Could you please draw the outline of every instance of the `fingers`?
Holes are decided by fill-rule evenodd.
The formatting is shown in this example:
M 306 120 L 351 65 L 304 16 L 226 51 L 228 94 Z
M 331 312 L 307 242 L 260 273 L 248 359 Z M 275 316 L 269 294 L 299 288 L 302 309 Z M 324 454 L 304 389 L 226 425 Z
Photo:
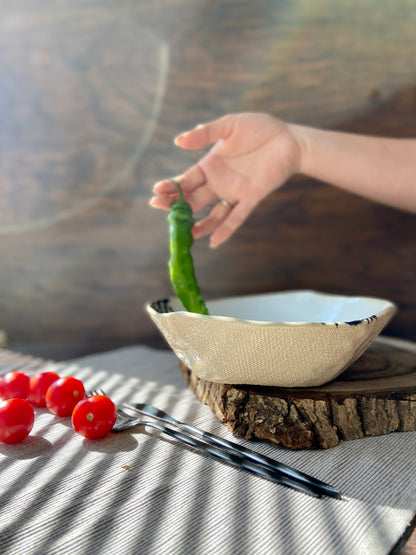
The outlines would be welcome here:
M 210 235 L 210 246 L 215 247 L 225 242 L 247 218 L 253 209 L 255 205 L 247 202 L 241 201 L 232 208 L 221 202 L 217 202 L 210 212 L 208 216 L 196 222 L 193 229 L 193 235 L 195 239 Z M 158 194 L 149 201 L 152 207 L 164 209 L 168 211 L 173 203 L 177 200 L 178 196 L 176 188 L 172 181 L 165 180 L 155 185 L 158 190 L 163 190 L 163 194 Z M 198 205 L 205 206 L 211 202 L 216 198 L 212 194 L 206 187 L 198 187 L 195 192 L 188 194 L 187 202 L 189 202 L 195 211 L 199 209 Z
M 185 149 L 200 149 L 216 142 L 221 139 L 226 139 L 231 134 L 235 120 L 235 116 L 231 114 L 222 117 L 216 120 L 203 124 L 198 125 L 192 130 L 184 132 L 175 138 L 175 144 Z
M 230 208 L 229 208 L 220 202 L 218 202 L 212 209 L 208 216 L 196 222 L 193 229 L 193 235 L 195 239 L 203 237 L 212 233 L 224 220 L 230 212 Z
M 216 198 L 214 194 L 209 188 L 204 186 L 206 182 L 205 174 L 199 164 L 193 166 L 182 175 L 175 178 L 179 183 L 186 201 L 191 205 L 193 211 L 197 211 L 211 203 Z M 168 209 L 174 201 L 178 199 L 178 191 L 174 182 L 170 179 L 165 179 L 155 184 L 153 190 L 156 195 L 149 202 L 150 205 L 157 208 Z
M 175 198 L 173 196 L 167 195 L 159 195 L 152 197 L 149 202 L 150 206 L 168 211 L 173 203 L 175 202 Z
M 204 184 L 206 180 L 204 172 L 199 164 L 196 164 L 189 168 L 185 173 L 174 178 L 180 185 L 183 192 L 191 191 L 195 188 Z M 177 187 L 170 177 L 156 183 L 153 188 L 153 192 L 157 194 L 170 194 L 177 193 Z
M 199 149 L 216 142 L 221 139 L 226 139 L 232 132 L 236 116 L 232 115 L 226 115 L 214 121 L 199 125 L 194 129 L 186 132 L 180 135 L 175 139 L 175 143 L 183 148 L 190 149 Z M 206 183 L 206 177 L 200 164 L 195 164 L 181 176 L 175 177 L 180 184 L 185 197 L 194 211 L 198 211 L 212 202 L 216 197 L 208 187 L 203 187 Z M 153 188 L 155 196 L 150 199 L 149 204 L 153 207 L 168 210 L 172 204 L 178 197 L 177 188 L 171 179 L 165 179 L 155 184 Z
M 211 234 L 210 243 L 210 247 L 216 247 L 225 242 L 248 217 L 254 207 L 245 202 L 240 202 L 230 210 L 229 208 L 221 203 L 216 204 L 208 216 L 196 223 L 193 229 L 193 237 L 197 239 Z

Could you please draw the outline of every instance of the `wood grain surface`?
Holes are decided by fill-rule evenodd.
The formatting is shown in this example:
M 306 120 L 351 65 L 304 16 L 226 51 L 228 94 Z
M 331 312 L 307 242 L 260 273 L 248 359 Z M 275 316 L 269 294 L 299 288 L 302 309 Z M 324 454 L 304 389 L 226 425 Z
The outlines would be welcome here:
M 168 249 L 166 215 L 147 206 L 154 181 L 179 173 L 198 159 L 199 152 L 182 152 L 171 143 L 176 134 L 203 121 L 236 111 L 266 111 L 290 121 L 361 133 L 405 137 L 416 136 L 414 0 L 399 0 L 393 4 L 368 0 L 345 3 L 273 0 L 213 2 L 186 0 L 59 2 L 0 2 L 0 235 L 2 250 L 0 269 L 0 328 L 6 329 L 12 346 L 28 345 L 29 351 L 48 356 L 55 345 L 66 345 L 65 357 L 128 343 L 160 344 L 159 334 L 143 311 L 144 302 L 172 295 L 167 269 Z M 301 288 L 355 295 L 371 295 L 390 299 L 400 306 L 386 333 L 416 340 L 416 216 L 372 203 L 301 176 L 263 202 L 231 240 L 218 250 L 209 249 L 206 240 L 198 241 L 193 250 L 196 269 L 202 291 L 207 298 Z

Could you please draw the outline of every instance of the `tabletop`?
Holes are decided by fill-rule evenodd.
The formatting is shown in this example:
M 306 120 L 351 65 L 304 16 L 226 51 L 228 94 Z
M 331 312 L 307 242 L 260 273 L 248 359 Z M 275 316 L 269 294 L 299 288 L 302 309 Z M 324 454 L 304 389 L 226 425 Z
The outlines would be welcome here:
M 415 552 L 415 536 L 408 539 L 416 519 L 416 481 L 414 477 L 416 444 L 416 432 L 400 433 L 345 442 L 331 450 L 290 451 L 257 441 L 233 440 L 341 488 L 342 500 L 326 498 L 317 499 L 289 489 L 214 460 L 146 428 L 138 428 L 98 440 L 86 440 L 72 432 L 70 419 L 53 417 L 46 409 L 36 409 L 34 430 L 22 444 L 0 445 L 0 471 L 3 477 L 0 492 L 0 551 L 4 553 L 47 554 L 116 552 L 123 554 L 138 553 L 298 553 L 302 554 L 323 553 L 400 553 L 408 555 Z M 19 367 L 30 374 L 47 369 L 82 379 L 87 389 L 102 387 L 114 401 L 132 400 L 151 403 L 183 420 L 230 439 L 231 435 L 215 418 L 209 409 L 197 400 L 186 388 L 173 353 L 137 346 L 64 362 L 47 361 L 5 350 L 0 350 L 0 373 Z

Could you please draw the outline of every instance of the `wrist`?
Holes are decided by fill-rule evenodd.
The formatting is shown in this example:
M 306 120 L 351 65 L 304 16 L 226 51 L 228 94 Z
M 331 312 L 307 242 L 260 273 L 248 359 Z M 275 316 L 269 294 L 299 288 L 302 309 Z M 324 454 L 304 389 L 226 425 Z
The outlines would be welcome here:
M 312 156 L 311 154 L 313 141 L 312 142 L 313 130 L 314 129 L 295 124 L 289 124 L 288 127 L 297 146 L 298 155 L 297 156 L 297 172 L 306 175 L 310 174 L 310 163 Z

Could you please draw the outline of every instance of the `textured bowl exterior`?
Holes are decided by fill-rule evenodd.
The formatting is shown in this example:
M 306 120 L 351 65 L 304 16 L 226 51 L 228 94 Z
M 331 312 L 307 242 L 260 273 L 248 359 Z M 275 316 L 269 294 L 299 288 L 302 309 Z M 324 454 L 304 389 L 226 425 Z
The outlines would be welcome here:
M 396 312 L 395 304 L 386 301 L 379 312 L 349 323 L 292 322 L 284 323 L 250 321 L 224 317 L 206 316 L 181 311 L 172 311 L 168 300 L 146 305 L 146 310 L 178 358 L 200 378 L 208 381 L 233 384 L 245 384 L 284 387 L 302 387 L 319 386 L 334 379 L 366 350 Z M 166 312 L 160 309 L 161 303 L 165 303 Z

